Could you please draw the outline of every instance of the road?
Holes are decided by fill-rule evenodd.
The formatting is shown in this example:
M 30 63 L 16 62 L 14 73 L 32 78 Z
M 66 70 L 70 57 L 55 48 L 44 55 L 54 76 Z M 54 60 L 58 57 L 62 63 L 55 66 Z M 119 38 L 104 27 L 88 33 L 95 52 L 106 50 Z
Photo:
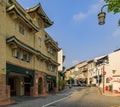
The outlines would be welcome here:
M 100 95 L 97 89 L 95 88 L 83 88 L 82 91 L 79 87 L 77 90 L 72 93 L 74 94 L 72 94 L 67 98 L 62 101 L 60 101 L 56 103 L 51 104 L 51 105 L 45 107 L 120 107 L 120 97 L 112 97 L 104 96 Z
M 100 94 L 97 88 L 93 88 L 87 87 L 86 88 L 82 87 L 74 87 L 74 88 L 57 93 L 53 93 L 51 96 L 45 97 L 41 97 L 33 99 L 27 100 L 25 102 L 24 98 L 22 101 L 18 100 L 17 99 L 17 103 L 13 105 L 3 106 L 6 107 L 120 107 L 120 97 L 116 97 L 104 96 L 100 95 Z

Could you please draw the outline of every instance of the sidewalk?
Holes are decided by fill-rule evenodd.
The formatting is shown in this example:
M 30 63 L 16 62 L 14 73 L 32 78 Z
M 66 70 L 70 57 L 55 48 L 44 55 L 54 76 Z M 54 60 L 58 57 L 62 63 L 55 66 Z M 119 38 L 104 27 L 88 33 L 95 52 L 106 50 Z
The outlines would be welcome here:
M 106 91 L 105 89 L 104 94 L 102 89 L 98 87 L 98 89 L 101 95 L 107 96 L 120 97 L 120 93 L 113 91 Z
M 16 106 L 15 105 L 17 106 L 17 104 L 22 105 L 24 105 L 24 103 L 31 102 L 31 103 L 34 102 L 39 101 L 43 103 L 44 103 L 44 101 L 51 98 L 52 97 L 53 97 L 58 94 L 61 94 L 68 91 L 68 89 L 64 89 L 66 90 L 62 90 L 57 92 L 49 92 L 51 93 L 41 94 L 41 95 L 36 97 L 32 96 L 19 96 L 11 97 L 10 101 L 6 100 L 8 101 L 4 101 L 0 102 L 0 107 L 9 107 L 10 106 L 11 107 L 12 105 Z M 22 107 L 24 106 L 19 106 Z M 48 101 L 49 103 L 49 100 Z
M 5 105 L 14 104 L 15 102 L 15 100 L 11 99 L 8 99 L 0 101 L 0 107 L 4 106 Z
M 24 101 L 28 101 L 33 100 L 40 98 L 45 98 L 49 96 L 51 96 L 56 92 L 52 93 L 49 93 L 41 94 L 38 96 L 37 97 L 33 96 L 16 96 L 12 97 L 9 99 L 4 100 L 0 101 L 0 107 L 1 107 L 14 104 L 19 103 Z

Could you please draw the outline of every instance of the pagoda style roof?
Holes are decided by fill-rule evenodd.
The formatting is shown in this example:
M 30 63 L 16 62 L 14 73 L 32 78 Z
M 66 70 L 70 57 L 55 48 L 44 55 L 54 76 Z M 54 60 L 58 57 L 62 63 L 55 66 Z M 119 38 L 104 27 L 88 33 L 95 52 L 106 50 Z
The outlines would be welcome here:
M 15 11 L 17 15 L 18 13 L 18 17 L 22 18 L 28 26 L 36 31 L 36 32 L 39 31 L 39 28 L 33 23 L 31 18 L 26 16 L 24 12 L 23 14 L 22 10 L 21 12 L 20 9 L 18 9 L 16 5 L 12 4 L 11 6 L 7 7 L 7 12 L 9 12 L 10 14 L 10 11 L 13 16 Z M 13 11 L 14 11 L 14 12 L 13 13 Z
M 45 55 L 41 52 L 38 50 L 37 50 L 30 46 L 24 43 L 18 39 L 14 36 L 12 36 L 6 39 L 6 43 L 11 44 L 15 44 L 23 48 L 31 53 L 32 53 L 43 59 L 47 62 L 49 62 L 54 65 L 57 66 L 59 66 L 59 63 L 56 62 L 49 57 Z
M 40 3 L 38 4 L 34 7 L 27 9 L 26 10 L 27 14 L 28 13 L 36 12 L 39 16 L 44 22 L 45 28 L 49 27 L 49 26 L 53 25 L 53 23 L 46 14 L 42 8 L 41 4 Z

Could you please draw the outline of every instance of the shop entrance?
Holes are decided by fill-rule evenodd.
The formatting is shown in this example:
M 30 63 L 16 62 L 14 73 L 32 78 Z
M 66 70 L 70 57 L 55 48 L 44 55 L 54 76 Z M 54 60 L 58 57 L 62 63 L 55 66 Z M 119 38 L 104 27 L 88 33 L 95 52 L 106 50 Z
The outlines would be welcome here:
M 11 96 L 16 96 L 20 94 L 21 93 L 17 93 L 19 90 L 20 82 L 19 84 L 19 79 L 17 77 L 11 76 L 9 80 L 10 86 L 10 90 L 11 94 L 10 92 Z M 17 87 L 18 84 L 18 89 Z
M 41 94 L 42 92 L 42 78 L 39 78 L 38 83 L 38 94 Z
M 54 91 L 54 90 L 56 87 L 56 77 L 51 75 L 46 75 L 46 82 L 47 82 L 46 86 L 46 90 L 47 92 Z
M 10 87 L 10 92 L 11 96 L 30 96 L 31 81 L 32 78 L 30 76 L 22 74 L 16 73 L 10 73 L 9 83 Z
M 47 92 L 53 91 L 54 87 L 53 81 L 51 80 L 47 80 Z
M 30 96 L 30 90 L 31 82 L 31 78 L 29 77 L 24 77 L 24 95 L 26 96 Z

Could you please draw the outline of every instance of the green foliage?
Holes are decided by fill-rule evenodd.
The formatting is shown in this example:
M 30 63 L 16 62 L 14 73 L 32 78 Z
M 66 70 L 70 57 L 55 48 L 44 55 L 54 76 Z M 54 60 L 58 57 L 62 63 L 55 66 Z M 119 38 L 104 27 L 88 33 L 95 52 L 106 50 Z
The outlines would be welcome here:
M 62 85 L 63 81 L 61 80 L 60 79 L 58 83 L 59 85 L 59 90 L 63 89 L 62 88 Z
M 120 12 L 120 0 L 104 0 L 108 5 L 108 12 L 112 12 L 113 10 L 114 14 L 115 14 Z
M 114 12 L 114 14 L 119 13 L 120 11 L 120 0 L 104 0 L 108 5 L 108 10 L 107 8 L 108 12 Z M 118 24 L 120 27 L 120 21 L 119 19 Z
M 120 20 L 119 18 L 118 24 L 120 27 Z

